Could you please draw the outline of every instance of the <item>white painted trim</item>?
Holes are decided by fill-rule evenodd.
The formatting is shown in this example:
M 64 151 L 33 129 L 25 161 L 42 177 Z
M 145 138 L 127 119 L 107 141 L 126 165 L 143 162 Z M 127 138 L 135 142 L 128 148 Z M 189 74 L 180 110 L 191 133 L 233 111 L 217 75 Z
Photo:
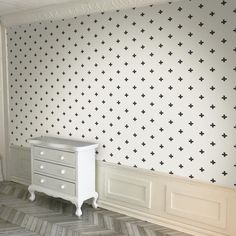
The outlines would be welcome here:
M 3 178 L 7 180 L 7 164 L 9 151 L 8 132 L 9 132 L 8 127 L 8 113 L 9 115 L 8 106 L 8 87 L 7 66 L 7 47 L 6 28 L 2 25 L 0 23 L 0 80 L 1 86 L 0 86 L 2 90 L 0 95 L 1 97 L 0 101 L 1 109 L 0 107 L 2 115 L 1 113 L 2 118 L 0 126 L 1 126 L 0 131 L 1 142 L 0 145 L 2 156 L 2 160 Z
M 161 217 L 148 214 L 141 211 L 132 209 L 127 207 L 120 206 L 116 204 L 101 200 L 98 200 L 98 206 L 105 209 L 117 212 L 123 214 L 146 221 L 166 227 L 170 228 L 196 236 L 228 236 L 228 234 L 224 234 L 199 228 L 191 225 L 186 224 L 182 224 L 176 221 Z M 235 235 L 231 235 L 229 236 L 233 236 Z
M 10 134 L 9 125 L 10 114 L 9 97 L 9 86 L 8 67 L 8 59 L 7 40 L 7 30 L 5 26 L 3 26 L 4 34 L 2 35 L 3 55 L 3 75 L 4 81 L 3 79 L 4 97 L 4 112 L 5 118 L 4 122 L 5 128 L 5 166 L 4 164 L 5 172 L 5 179 L 8 180 L 9 180 L 10 174 L 10 170 L 9 172 L 11 165 L 10 166 L 9 153 L 10 138 L 9 132 Z
M 97 161 L 97 185 L 99 196 L 98 205 L 101 207 L 135 217 L 147 221 L 185 232 L 197 236 L 235 236 L 236 228 L 235 222 L 236 220 L 236 193 L 235 189 L 225 187 L 215 186 L 211 184 L 194 181 L 183 178 L 146 170 L 130 168 L 131 167 L 120 166 L 105 162 Z M 144 180 L 152 183 L 151 204 L 151 208 L 135 204 L 128 200 L 115 198 L 109 198 L 109 190 L 105 184 L 111 177 L 115 179 L 115 176 L 122 176 L 123 180 L 127 177 L 127 182 L 130 183 L 129 178 L 135 178 Z M 172 194 L 177 192 L 186 197 L 184 198 L 174 199 Z M 123 195 L 127 189 L 122 189 L 114 183 L 113 189 L 118 188 Z
M 0 24 L 0 181 L 2 181 L 2 171 L 6 168 L 1 167 L 3 166 L 3 162 L 5 162 L 5 140 L 4 121 L 4 101 L 3 90 L 4 92 L 3 83 L 3 62 L 2 64 L 3 58 L 3 52 L 2 38 L 3 30 L 2 32 L 2 27 Z
M 152 171 L 116 165 L 111 163 L 97 161 L 96 165 L 97 179 L 97 191 L 99 195 L 98 203 L 99 207 L 122 213 L 140 219 L 188 233 L 197 236 L 235 236 L 236 228 L 236 190 L 232 188 L 222 187 L 211 184 L 190 180 L 181 177 L 177 177 Z M 18 162 L 20 157 L 24 161 L 30 161 L 30 149 L 17 146 L 10 146 L 11 154 L 18 155 L 11 159 L 17 158 Z M 31 170 L 26 168 L 21 177 L 22 169 L 19 173 L 14 173 L 12 180 L 18 182 L 28 184 L 31 180 L 26 180 L 24 176 L 30 176 Z M 171 193 L 180 193 L 180 199 L 173 203 L 170 197 Z M 136 202 L 131 198 L 134 196 L 132 192 L 128 192 L 126 187 L 128 187 L 136 193 L 135 199 L 142 200 Z M 107 184 L 111 179 L 119 181 L 112 181 L 112 195 Z M 151 195 L 147 198 L 145 197 L 146 191 Z M 181 198 L 182 195 L 186 196 L 187 200 Z M 129 197 L 124 197 L 126 192 Z M 118 198 L 120 194 L 123 198 Z M 219 214 L 215 218 L 215 213 Z M 204 217 L 201 219 L 201 213 Z M 203 211 L 203 215 L 199 208 Z
M 216 226 L 224 229 L 226 226 L 226 217 L 227 205 L 225 196 L 217 196 L 218 192 L 214 194 L 214 190 L 204 192 L 201 188 L 194 186 L 189 185 L 187 191 L 186 190 L 185 185 L 181 184 L 175 184 L 170 183 L 167 187 L 166 192 L 166 211 L 168 214 L 186 218 L 194 219 L 199 222 L 205 223 L 209 225 Z M 186 204 L 189 200 L 192 204 Z
M 131 204 L 148 208 L 151 208 L 152 183 L 149 181 L 145 180 L 142 178 L 137 178 L 110 173 L 106 173 L 105 184 L 105 189 L 108 189 L 105 193 L 106 198 L 111 199 L 127 202 Z M 119 190 L 124 190 L 124 192 L 123 193 Z M 117 186 L 114 189 L 113 186 Z
M 35 22 L 40 21 L 50 20 L 63 19 L 75 17 L 82 15 L 90 14 L 100 12 L 137 7 L 141 7 L 153 4 L 157 4 L 167 2 L 167 0 L 101 0 L 97 1 L 91 0 L 85 1 L 73 1 L 68 3 L 64 3 L 53 5 L 48 6 L 37 9 L 11 14 L 5 15 L 0 18 L 0 20 L 4 26 L 8 26 L 17 25 Z M 179 1 L 175 0 L 173 1 Z

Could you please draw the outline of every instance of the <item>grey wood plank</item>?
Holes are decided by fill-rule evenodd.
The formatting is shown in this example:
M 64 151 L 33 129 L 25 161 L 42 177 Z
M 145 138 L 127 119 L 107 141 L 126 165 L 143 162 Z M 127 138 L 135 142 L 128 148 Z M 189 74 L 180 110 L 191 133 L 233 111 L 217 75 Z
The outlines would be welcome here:
M 74 214 L 75 207 L 70 203 L 64 200 L 50 197 L 43 194 L 37 194 L 36 200 L 33 203 L 28 200 L 29 194 L 26 187 L 12 182 L 2 182 L 0 185 L 0 235 L 21 236 L 34 235 L 57 236 L 103 236 L 188 236 L 190 235 L 158 225 L 157 225 L 118 213 L 99 208 L 95 209 L 88 205 L 84 204 L 83 209 L 83 216 L 79 219 Z

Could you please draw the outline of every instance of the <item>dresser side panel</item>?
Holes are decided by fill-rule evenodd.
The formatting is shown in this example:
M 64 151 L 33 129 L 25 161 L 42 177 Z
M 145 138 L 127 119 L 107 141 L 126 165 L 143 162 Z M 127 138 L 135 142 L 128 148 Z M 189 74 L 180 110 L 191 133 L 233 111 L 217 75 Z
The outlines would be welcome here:
M 88 199 L 92 197 L 94 195 L 95 191 L 95 149 L 89 149 L 91 150 L 81 151 L 77 152 L 77 196 L 79 196 L 79 201 L 83 201 Z

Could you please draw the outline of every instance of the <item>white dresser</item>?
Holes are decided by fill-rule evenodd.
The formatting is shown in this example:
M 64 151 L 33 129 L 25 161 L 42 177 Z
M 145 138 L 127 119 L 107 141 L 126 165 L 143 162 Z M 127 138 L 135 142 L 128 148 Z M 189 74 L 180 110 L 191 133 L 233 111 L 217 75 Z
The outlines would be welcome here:
M 76 205 L 76 215 L 81 216 L 82 214 L 81 207 L 84 201 L 93 198 L 92 204 L 94 208 L 98 207 L 96 202 L 98 195 L 95 189 L 95 150 L 98 146 L 98 144 L 91 143 L 74 140 L 65 139 L 50 137 L 39 137 L 30 139 L 28 141 L 31 145 L 31 161 L 32 183 L 28 189 L 31 195 L 29 200 L 34 201 L 35 197 L 35 191 L 42 192 L 50 196 L 62 198 L 71 202 Z

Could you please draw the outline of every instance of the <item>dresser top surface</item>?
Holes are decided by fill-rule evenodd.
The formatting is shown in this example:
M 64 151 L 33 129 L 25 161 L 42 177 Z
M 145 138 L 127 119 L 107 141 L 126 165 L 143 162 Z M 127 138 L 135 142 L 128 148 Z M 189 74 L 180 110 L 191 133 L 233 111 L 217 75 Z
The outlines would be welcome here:
M 39 137 L 28 139 L 28 142 L 33 145 L 36 145 L 51 148 L 62 149 L 62 150 L 64 149 L 72 151 L 79 151 L 97 148 L 99 144 L 87 142 L 76 140 L 59 138 L 46 136 L 41 136 L 43 137 Z

